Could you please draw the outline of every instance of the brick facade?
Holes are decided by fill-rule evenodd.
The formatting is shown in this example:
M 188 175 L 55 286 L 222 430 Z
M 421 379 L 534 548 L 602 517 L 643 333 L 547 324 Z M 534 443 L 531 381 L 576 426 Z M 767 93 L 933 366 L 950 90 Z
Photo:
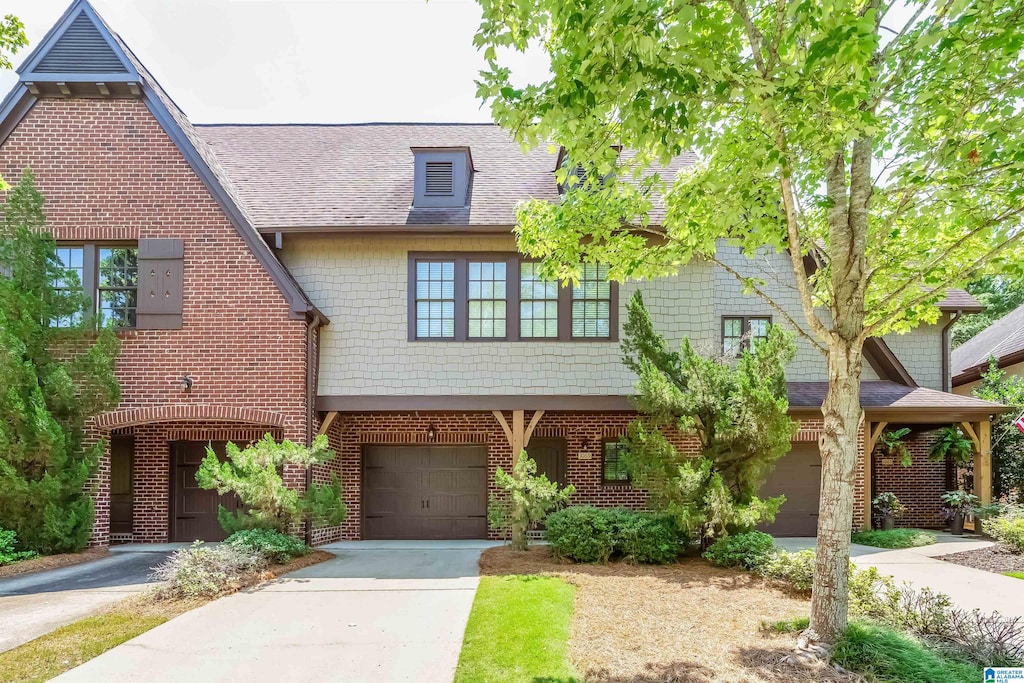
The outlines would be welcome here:
M 872 460 L 874 483 L 873 489 L 874 495 L 884 492 L 894 492 L 907 509 L 906 514 L 896 520 L 897 527 L 942 528 L 946 526 L 940 515 L 941 503 L 940 496 L 950 488 L 947 478 L 948 467 L 945 461 L 933 462 L 928 458 L 928 452 L 938 436 L 934 430 L 912 434 L 905 440 L 912 457 L 912 464 L 908 467 L 903 466 L 898 459 L 884 454 L 880 448 L 876 448 Z
M 105 241 L 163 237 L 184 239 L 184 294 L 183 327 L 179 330 L 141 330 L 122 333 L 122 350 L 116 366 L 122 392 L 120 411 L 154 411 L 151 419 L 177 412 L 175 425 L 134 426 L 140 449 L 136 462 L 141 496 L 137 498 L 135 523 L 138 540 L 165 540 L 167 529 L 167 438 L 186 427 L 195 430 L 214 428 L 205 421 L 189 420 L 188 406 L 216 406 L 246 411 L 257 420 L 274 413 L 279 435 L 303 443 L 306 438 L 307 407 L 306 402 L 307 333 L 305 321 L 290 319 L 287 301 L 141 99 L 40 99 L 0 148 L 0 172 L 7 181 L 16 183 L 23 169 L 30 166 L 46 199 L 47 225 L 58 241 Z M 104 459 L 95 478 L 96 516 L 92 544 L 105 545 L 109 539 L 109 463 Z M 187 373 L 195 381 L 190 392 L 183 392 L 179 379 Z M 303 472 L 288 472 L 288 482 L 303 486 Z

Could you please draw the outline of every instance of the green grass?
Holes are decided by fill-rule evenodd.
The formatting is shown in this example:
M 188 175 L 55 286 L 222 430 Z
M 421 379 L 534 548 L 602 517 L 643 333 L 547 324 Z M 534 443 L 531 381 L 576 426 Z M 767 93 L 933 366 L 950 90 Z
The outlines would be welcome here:
M 577 683 L 577 679 L 567 658 L 569 630 L 574 605 L 575 587 L 557 578 L 533 576 L 482 577 L 476 594 L 466 631 L 454 683 Z
M 862 674 L 869 683 L 905 683 L 911 681 L 918 683 L 979 683 L 982 679 L 982 667 L 948 658 L 915 638 L 887 627 L 865 622 L 851 623 L 845 636 L 835 647 L 832 654 L 834 661 L 847 669 Z
M 890 530 L 874 530 L 854 532 L 851 539 L 853 543 L 868 546 L 891 549 L 900 549 L 924 546 L 934 544 L 937 538 L 935 533 L 929 531 L 914 529 L 894 529 Z
M 806 629 L 809 625 L 809 619 L 805 617 L 799 617 L 790 619 L 775 621 L 774 622 L 766 621 L 762 621 L 762 629 L 772 632 L 779 633 L 798 633 Z
M 169 614 L 153 613 L 143 613 L 133 610 L 117 610 L 108 613 L 86 618 L 51 632 L 6 652 L 0 653 L 0 681 L 15 683 L 33 683 L 46 681 L 118 645 L 167 621 L 180 609 Z
M 1010 572 L 1006 572 L 1005 575 L 1014 578 L 1020 579 L 1024 579 L 1024 572 L 1016 571 L 1012 571 Z

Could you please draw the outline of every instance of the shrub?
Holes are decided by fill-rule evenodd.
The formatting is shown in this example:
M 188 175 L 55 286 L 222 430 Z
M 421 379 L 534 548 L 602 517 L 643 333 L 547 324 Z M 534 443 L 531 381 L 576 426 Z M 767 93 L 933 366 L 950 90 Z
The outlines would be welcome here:
M 889 549 L 908 548 L 930 545 L 936 543 L 936 533 L 923 530 L 900 528 L 902 529 L 858 531 L 852 534 L 851 541 L 856 544 Z
M 556 557 L 587 563 L 606 562 L 614 551 L 612 523 L 605 511 L 591 506 L 574 506 L 553 513 L 548 516 L 545 523 L 545 537 Z
M 224 543 L 244 551 L 259 553 L 269 562 L 283 564 L 298 556 L 307 554 L 311 551 L 302 541 L 294 537 L 273 530 L 261 529 L 235 531 Z
M 528 546 L 527 530 L 541 521 L 552 511 L 565 506 L 576 487 L 570 484 L 559 490 L 558 482 L 549 481 L 544 474 L 537 474 L 537 463 L 523 449 L 514 465 L 511 473 L 505 473 L 499 466 L 495 474 L 495 485 L 505 493 L 502 497 L 490 496 L 488 508 L 488 521 L 492 528 L 511 530 L 511 545 L 514 550 L 526 550 Z
M 813 577 L 815 561 L 815 550 L 808 549 L 792 553 L 778 549 L 765 558 L 758 570 L 765 577 L 786 582 L 799 591 L 806 592 L 811 590 L 813 583 Z
M 185 598 L 212 597 L 238 589 L 249 579 L 267 566 L 267 562 L 261 553 L 226 544 L 209 546 L 197 541 L 190 546 L 176 551 L 163 563 L 154 568 L 153 577 L 166 583 L 157 590 L 162 597 Z
M 846 669 L 866 674 L 871 681 L 914 681 L 918 683 L 970 683 L 981 680 L 981 668 L 948 656 L 918 639 L 883 625 L 870 623 L 852 623 L 831 653 L 832 660 Z
M 761 567 L 775 549 L 774 540 L 769 534 L 757 531 L 753 531 L 724 537 L 715 543 L 704 553 L 703 557 L 716 565 L 724 567 L 740 567 L 750 570 L 755 570 Z
M 613 550 L 627 562 L 637 564 L 665 564 L 673 562 L 678 558 L 680 551 L 680 532 L 674 518 L 668 515 L 658 515 L 639 513 L 626 510 L 614 510 L 610 516 L 613 527 Z
M 19 551 L 15 550 L 17 538 L 16 532 L 12 530 L 7 530 L 0 527 L 0 566 L 36 557 L 38 553 L 31 551 Z
M 1017 553 L 1024 553 L 1024 516 L 1019 516 L 1014 513 L 982 520 L 982 530 L 1011 551 Z

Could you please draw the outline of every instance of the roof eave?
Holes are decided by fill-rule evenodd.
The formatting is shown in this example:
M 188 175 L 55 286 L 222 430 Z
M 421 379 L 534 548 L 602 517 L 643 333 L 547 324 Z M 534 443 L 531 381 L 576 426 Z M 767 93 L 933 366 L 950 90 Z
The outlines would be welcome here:
M 983 374 L 988 371 L 990 362 L 987 360 L 982 363 L 976 364 L 963 370 L 952 378 L 952 384 L 954 387 L 980 380 Z M 1020 363 L 1024 363 L 1024 348 L 1014 352 L 1006 354 L 996 359 L 997 367 L 1001 369 Z

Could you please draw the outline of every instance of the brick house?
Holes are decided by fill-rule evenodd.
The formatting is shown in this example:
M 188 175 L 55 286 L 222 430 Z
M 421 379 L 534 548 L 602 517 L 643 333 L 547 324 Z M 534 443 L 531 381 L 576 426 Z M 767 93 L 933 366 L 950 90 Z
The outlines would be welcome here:
M 207 443 L 249 442 L 267 433 L 305 443 L 325 432 L 339 456 L 324 469 L 285 473 L 292 487 L 338 473 L 350 512 L 344 526 L 312 531 L 313 543 L 365 538 L 494 538 L 486 522 L 486 501 L 496 467 L 510 468 L 513 453 L 525 447 L 550 477 L 576 486 L 575 503 L 642 507 L 646 500 L 619 465 L 617 441 L 635 415 L 628 400 L 634 379 L 620 362 L 619 337 L 629 295 L 641 288 L 658 327 L 673 341 L 687 336 L 708 349 L 732 351 L 771 325 L 771 310 L 710 264 L 694 262 L 675 277 L 617 286 L 595 265 L 576 288 L 540 282 L 531 262 L 516 254 L 512 233 L 515 205 L 525 197 L 560 198 L 553 171 L 563 160 L 543 149 L 524 153 L 499 128 L 477 124 L 263 125 L 193 125 L 86 0 L 76 0 L 18 70 L 19 82 L 0 106 L 0 173 L 11 182 L 30 166 L 47 198 L 47 217 L 66 265 L 78 269 L 103 321 L 118 327 L 124 345 L 117 367 L 123 395 L 120 407 L 97 418 L 92 429 L 111 444 L 94 481 L 97 507 L 93 544 L 217 539 L 216 507 L 232 502 L 197 488 L 193 473 Z M 948 393 L 948 326 L 956 316 L 981 309 L 967 294 L 953 291 L 941 302 L 941 321 L 905 335 L 872 340 L 866 350 L 863 444 L 876 442 L 885 426 L 911 426 L 914 464 L 906 470 L 869 447 L 858 472 L 855 526 L 866 525 L 871 491 L 893 490 L 910 506 L 909 525 L 937 526 L 938 495 L 949 486 L 946 465 L 926 460 L 931 430 L 953 422 L 968 423 L 979 447 L 979 491 L 986 492 L 988 419 L 999 406 Z M 766 493 L 786 493 L 789 499 L 772 531 L 783 536 L 815 533 L 825 361 L 803 342 L 789 371 L 791 412 L 802 428 L 766 486 Z M 788 265 L 773 253 L 751 261 L 724 245 L 720 256 L 750 275 L 759 276 L 799 320 L 799 306 L 784 278 Z M 678 447 L 693 450 L 692 439 L 676 434 Z M 694 162 L 683 155 L 670 172 Z

